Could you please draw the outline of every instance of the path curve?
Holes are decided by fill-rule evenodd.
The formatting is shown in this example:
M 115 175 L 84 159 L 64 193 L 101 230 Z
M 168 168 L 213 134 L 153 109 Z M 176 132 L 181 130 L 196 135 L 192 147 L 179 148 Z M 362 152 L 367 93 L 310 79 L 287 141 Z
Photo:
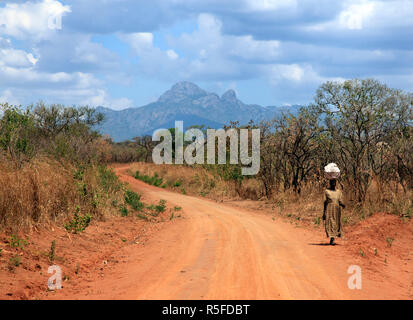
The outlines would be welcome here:
M 313 245 L 326 240 L 320 229 L 316 231 L 299 228 L 278 218 L 274 220 L 268 215 L 233 207 L 206 199 L 182 195 L 148 185 L 126 174 L 129 166 L 121 166 L 114 169 L 122 181 L 128 182 L 131 189 L 143 194 L 147 200 L 157 201 L 164 198 L 169 204 L 181 206 L 185 214 L 185 219 L 177 219 L 142 248 L 129 253 L 128 261 L 116 279 L 105 279 L 98 287 L 109 288 L 109 298 L 146 299 L 373 299 L 390 298 L 390 293 L 380 290 L 379 283 L 363 278 L 363 290 L 350 290 L 347 283 L 350 276 L 346 271 L 353 261 L 337 247 Z

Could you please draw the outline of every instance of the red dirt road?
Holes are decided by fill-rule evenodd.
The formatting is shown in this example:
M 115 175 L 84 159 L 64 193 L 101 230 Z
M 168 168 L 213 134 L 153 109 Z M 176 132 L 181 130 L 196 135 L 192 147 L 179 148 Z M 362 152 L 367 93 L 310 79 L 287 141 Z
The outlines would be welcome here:
M 339 240 L 337 246 L 329 246 L 322 228 L 276 216 L 271 212 L 245 208 L 245 204 L 236 201 L 231 204 L 218 203 L 214 201 L 175 193 L 148 185 L 131 177 L 127 172 L 129 166 L 124 165 L 114 168 L 121 180 L 128 182 L 131 189 L 140 193 L 145 203 L 157 203 L 161 199 L 167 200 L 168 210 L 151 222 L 146 222 L 133 215 L 126 217 L 108 217 L 103 221 L 96 221 L 81 234 L 70 234 L 58 225 L 51 229 L 40 229 L 20 237 L 30 238 L 30 243 L 25 250 L 9 248 L 7 236 L 0 237 L 2 252 L 0 256 L 0 299 L 409 299 L 413 299 L 413 221 L 405 221 L 394 215 L 386 214 L 376 214 L 353 226 L 345 228 L 345 238 Z M 48 291 L 47 287 L 49 262 L 48 254 L 52 240 L 56 240 L 56 261 L 65 276 L 62 290 Z M 352 290 L 348 288 L 349 275 L 347 271 L 350 265 L 359 265 L 362 271 L 362 290 Z M 17 254 L 22 258 L 21 265 L 12 271 L 8 267 L 10 258 Z M 176 218 L 169 220 L 173 206 L 179 206 L 184 209 L 175 213 Z M 391 246 L 386 241 L 393 238 Z
M 126 263 L 119 269 L 94 284 L 96 294 L 75 298 L 110 299 L 399 299 L 409 299 L 407 291 L 398 286 L 394 280 L 387 279 L 371 271 L 362 269 L 362 290 L 350 290 L 347 283 L 350 276 L 347 272 L 348 267 L 354 263 L 353 259 L 343 250 L 343 246 L 324 246 L 319 243 L 325 240 L 324 235 L 289 224 L 279 219 L 274 220 L 267 215 L 219 204 L 213 201 L 178 194 L 150 186 L 134 179 L 126 174 L 127 166 L 114 169 L 122 180 L 128 182 L 131 188 L 143 194 L 146 199 L 155 200 L 164 199 L 171 203 L 182 207 L 186 217 L 164 229 L 144 247 L 137 250 L 130 249 Z

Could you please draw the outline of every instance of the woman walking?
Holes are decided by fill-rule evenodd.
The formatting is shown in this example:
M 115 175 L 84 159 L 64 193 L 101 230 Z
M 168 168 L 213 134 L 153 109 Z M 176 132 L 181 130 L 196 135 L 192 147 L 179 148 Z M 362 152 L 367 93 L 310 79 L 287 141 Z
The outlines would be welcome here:
M 334 239 L 338 237 L 341 237 L 342 233 L 341 216 L 341 208 L 345 208 L 345 207 L 342 201 L 342 191 L 336 188 L 337 181 L 335 178 L 339 176 L 339 172 L 338 167 L 334 164 L 337 171 L 332 172 L 326 170 L 331 170 L 331 166 L 329 167 L 327 166 L 325 171 L 327 176 L 330 180 L 329 188 L 325 190 L 325 196 L 323 218 L 327 237 L 330 238 L 330 245 L 335 245 Z

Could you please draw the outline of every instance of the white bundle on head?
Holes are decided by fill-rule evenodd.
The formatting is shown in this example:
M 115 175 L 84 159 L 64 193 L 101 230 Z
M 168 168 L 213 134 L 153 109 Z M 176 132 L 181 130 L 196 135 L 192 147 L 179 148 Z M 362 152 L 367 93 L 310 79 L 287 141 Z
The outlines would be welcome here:
M 325 177 L 328 179 L 332 180 L 334 179 L 338 179 L 340 175 L 340 171 L 338 167 L 335 163 L 331 163 L 324 167 L 325 175 Z

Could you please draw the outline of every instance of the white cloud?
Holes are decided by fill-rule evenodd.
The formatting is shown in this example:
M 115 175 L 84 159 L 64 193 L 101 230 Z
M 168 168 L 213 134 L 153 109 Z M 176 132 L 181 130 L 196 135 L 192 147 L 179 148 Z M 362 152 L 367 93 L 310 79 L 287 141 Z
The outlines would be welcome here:
M 307 77 L 309 72 L 314 76 L 314 72 L 311 68 L 307 67 L 307 70 L 306 70 L 302 67 L 296 64 L 286 65 L 282 64 L 279 64 L 271 66 L 270 71 L 270 78 L 273 83 L 277 83 L 279 81 L 287 80 L 289 81 L 298 82 L 302 81 L 303 77 L 306 72 L 307 71 Z
M 256 40 L 251 36 L 241 36 L 223 35 L 222 30 L 222 21 L 209 14 L 199 14 L 197 21 L 197 29 L 190 33 L 183 33 L 176 37 L 169 35 L 166 40 L 169 48 L 164 51 L 154 45 L 153 33 L 138 33 L 118 35 L 121 39 L 128 43 L 138 57 L 140 70 L 147 75 L 174 82 L 178 79 L 185 79 L 194 81 L 201 80 L 225 80 L 244 79 L 252 77 L 255 69 L 255 77 L 260 71 L 253 65 L 274 62 L 279 56 L 280 42 L 275 40 L 266 41 L 262 40 Z
M 374 8 L 374 2 L 363 1 L 362 3 L 358 4 L 350 5 L 346 10 L 342 11 L 339 17 L 339 22 L 342 27 L 352 30 L 358 30 L 363 29 L 363 23 L 372 15 Z
M 413 27 L 413 1 L 403 0 L 316 0 L 227 0 L 156 0 L 149 2 L 126 0 L 95 1 L 91 0 L 10 0 L 0 7 L 0 97 L 24 102 L 40 98 L 50 101 L 64 101 L 69 104 L 86 102 L 107 105 L 132 105 L 128 98 L 111 98 L 111 84 L 130 86 L 132 91 L 138 80 L 153 80 L 156 86 L 162 86 L 157 80 L 172 82 L 185 79 L 198 82 L 207 87 L 211 83 L 221 82 L 225 87 L 240 80 L 266 81 L 272 86 L 270 90 L 281 96 L 288 91 L 294 95 L 305 91 L 309 96 L 322 81 L 344 77 L 375 77 L 390 81 L 394 86 L 412 90 L 413 50 L 411 39 Z M 47 27 L 50 18 L 63 13 L 63 29 L 58 32 Z M 111 38 L 114 34 L 127 43 L 135 54 L 132 58 L 124 54 L 123 49 Z
M 129 99 L 124 97 L 118 99 L 110 97 L 106 90 L 102 89 L 97 89 L 91 97 L 84 99 L 82 103 L 93 107 L 102 106 L 108 107 L 115 110 L 120 110 L 128 108 L 133 107 L 133 101 Z
M 172 60 L 176 60 L 179 56 L 178 55 L 174 50 L 170 49 L 166 51 L 167 56 Z
M 0 8 L 0 34 L 14 37 L 18 39 L 27 40 L 39 40 L 47 37 L 55 31 L 50 28 L 50 22 L 57 16 L 62 16 L 66 13 L 72 12 L 71 11 L 70 7 L 55 0 L 45 0 L 38 2 L 11 3 L 7 3 L 4 7 Z
M 18 50 L 10 48 L 5 48 L 7 49 L 0 49 L 0 66 L 16 67 L 17 68 L 31 67 L 36 64 L 37 61 L 31 53 L 28 53 L 22 50 Z
M 281 9 L 290 8 L 296 8 L 297 4 L 297 0 L 245 0 L 246 7 L 250 10 L 257 11 L 268 11 Z
M 153 35 L 154 34 L 145 32 L 146 33 L 138 33 L 124 34 L 120 35 L 120 38 L 130 44 L 133 49 L 135 50 L 138 55 L 140 54 L 144 54 L 152 50 L 153 50 Z
M 19 105 L 20 103 L 18 99 L 14 96 L 10 89 L 7 89 L 0 93 L 0 103 L 7 103 L 11 105 Z

